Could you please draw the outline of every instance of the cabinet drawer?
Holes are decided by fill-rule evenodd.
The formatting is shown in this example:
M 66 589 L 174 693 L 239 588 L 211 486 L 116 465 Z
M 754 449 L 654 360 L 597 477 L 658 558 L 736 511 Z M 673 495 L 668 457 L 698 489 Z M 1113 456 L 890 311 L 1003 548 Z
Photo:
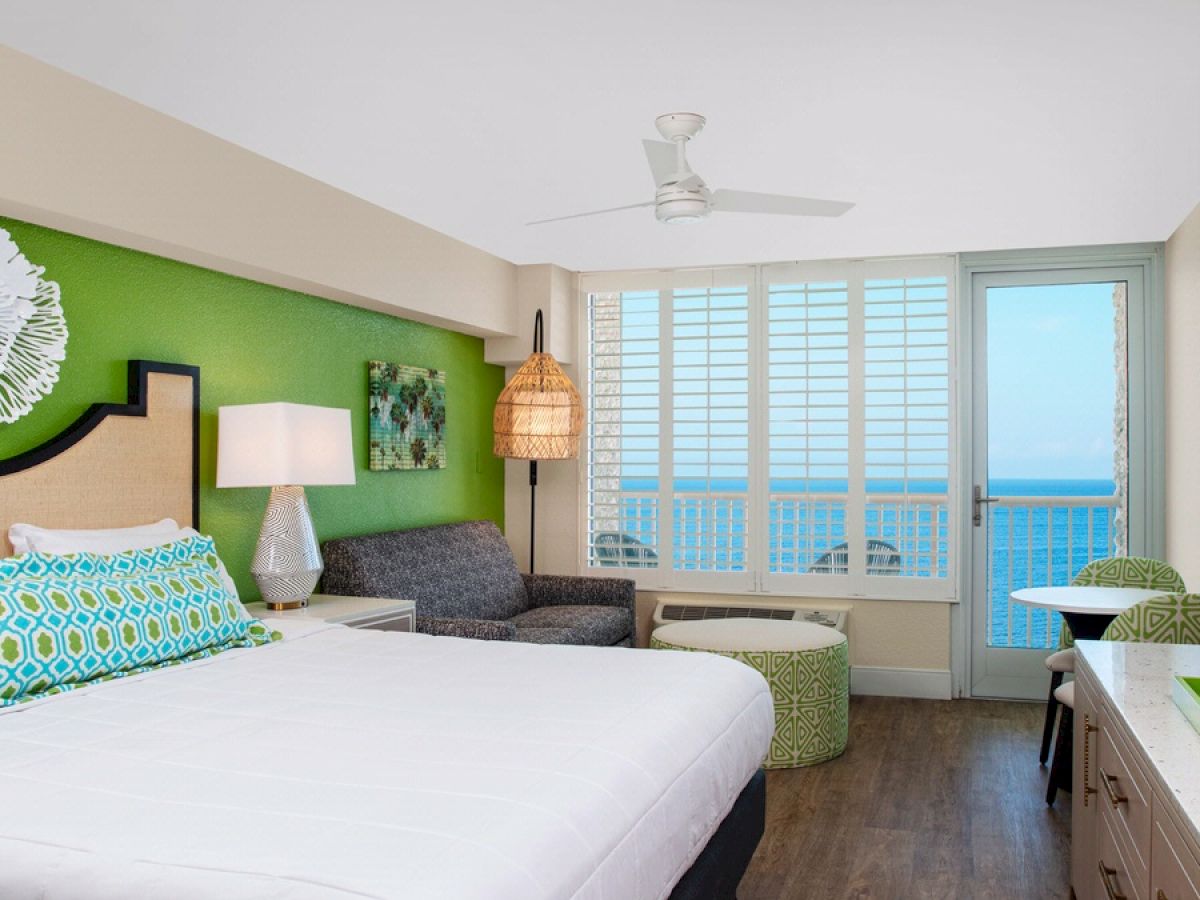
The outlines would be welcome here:
M 1122 842 L 1113 830 L 1122 826 L 1111 816 L 1103 815 L 1098 818 L 1098 880 L 1101 889 L 1097 896 L 1101 900 L 1151 900 L 1147 897 L 1148 877 L 1139 877 L 1128 863 L 1123 851 Z
M 1182 836 L 1171 821 L 1165 815 L 1156 815 L 1153 824 L 1151 886 L 1150 900 L 1200 900 L 1200 861 L 1192 853 Z
M 1099 806 L 1112 821 L 1129 852 L 1129 861 L 1136 874 L 1148 875 L 1150 863 L 1151 831 L 1151 792 L 1149 783 L 1122 732 L 1110 721 L 1099 734 L 1095 786 L 1098 792 L 1094 795 Z

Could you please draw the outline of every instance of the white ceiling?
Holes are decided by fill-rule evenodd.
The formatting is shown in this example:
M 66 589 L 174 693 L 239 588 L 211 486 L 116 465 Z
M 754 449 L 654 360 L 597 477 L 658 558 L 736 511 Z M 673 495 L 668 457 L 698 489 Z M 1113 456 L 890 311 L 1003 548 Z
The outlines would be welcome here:
M 519 263 L 554 262 L 580 271 L 1154 240 L 1165 239 L 1200 199 L 1200 5 L 1196 0 L 912 0 L 908 2 L 808 0 L 600 0 L 440 0 L 433 2 L 366 0 L 44 0 L 4 6 L 0 41 L 417 221 Z M 653 188 L 640 147 L 658 113 L 699 111 L 710 119 L 689 157 L 711 186 L 857 201 L 858 206 L 839 220 L 724 214 L 694 226 L 660 226 L 650 208 L 531 228 L 525 221 L 652 199 Z

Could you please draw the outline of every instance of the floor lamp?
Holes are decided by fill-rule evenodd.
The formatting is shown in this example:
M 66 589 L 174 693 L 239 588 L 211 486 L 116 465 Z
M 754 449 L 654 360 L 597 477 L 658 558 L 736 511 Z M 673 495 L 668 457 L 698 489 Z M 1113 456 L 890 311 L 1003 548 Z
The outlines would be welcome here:
M 494 414 L 494 454 L 499 457 L 529 460 L 529 481 L 531 492 L 530 539 L 530 573 L 534 573 L 535 521 L 535 503 L 538 461 L 576 458 L 583 421 L 583 411 L 579 393 L 552 355 L 544 352 L 544 331 L 542 310 L 538 309 L 535 317 L 533 351 L 505 386 L 496 403 Z

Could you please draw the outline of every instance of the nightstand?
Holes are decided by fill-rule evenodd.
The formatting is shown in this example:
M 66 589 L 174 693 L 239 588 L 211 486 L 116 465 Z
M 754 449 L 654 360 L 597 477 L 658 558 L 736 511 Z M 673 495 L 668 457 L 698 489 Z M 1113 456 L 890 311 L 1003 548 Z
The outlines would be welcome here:
M 313 594 L 307 607 L 285 610 L 269 610 L 262 601 L 245 604 L 248 611 L 257 618 L 281 618 L 314 620 L 346 625 L 354 628 L 390 631 L 411 632 L 415 630 L 415 601 L 384 598 Z

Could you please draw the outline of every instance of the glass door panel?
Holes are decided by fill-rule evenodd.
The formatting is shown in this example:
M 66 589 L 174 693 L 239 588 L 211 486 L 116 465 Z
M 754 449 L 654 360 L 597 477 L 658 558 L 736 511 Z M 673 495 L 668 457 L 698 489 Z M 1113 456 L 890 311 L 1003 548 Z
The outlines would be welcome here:
M 1068 585 L 1089 560 L 1126 553 L 1128 513 L 1128 326 L 1131 289 L 1141 298 L 1141 284 L 1132 273 L 1112 269 L 976 274 L 974 285 L 974 423 L 972 645 L 972 694 L 979 696 L 1044 699 L 1050 677 L 1042 662 L 1059 645 L 1061 616 L 1012 601 L 1011 592 L 1028 586 Z

